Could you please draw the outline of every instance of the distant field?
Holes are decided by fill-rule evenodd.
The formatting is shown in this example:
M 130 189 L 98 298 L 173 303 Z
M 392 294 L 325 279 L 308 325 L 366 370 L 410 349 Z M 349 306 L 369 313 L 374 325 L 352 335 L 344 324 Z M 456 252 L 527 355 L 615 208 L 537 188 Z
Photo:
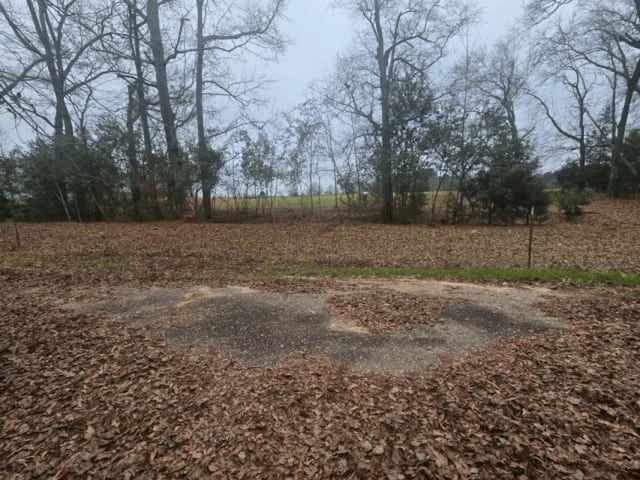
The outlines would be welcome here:
M 214 203 L 215 208 L 223 210 L 240 209 L 244 208 L 253 209 L 265 207 L 267 209 L 271 208 L 278 209 L 335 209 L 337 200 L 338 206 L 342 209 L 346 208 L 349 202 L 349 197 L 345 194 L 338 194 L 337 196 L 332 194 L 324 194 L 320 195 L 315 195 L 311 197 L 307 195 L 295 196 L 255 197 L 216 197 Z M 441 190 L 438 194 L 438 205 L 441 206 L 446 199 L 449 192 Z M 425 192 L 426 203 L 430 205 L 435 195 L 435 192 Z M 365 204 L 372 205 L 376 202 L 373 195 L 367 194 Z M 357 195 L 353 195 L 351 201 L 357 204 Z
M 212 203 L 214 209 L 223 212 L 255 212 L 259 214 L 263 212 L 268 213 L 288 213 L 299 212 L 330 213 L 336 211 L 336 203 L 339 210 L 343 213 L 348 211 L 350 200 L 352 208 L 356 211 L 362 207 L 375 208 L 376 204 L 376 197 L 368 193 L 364 195 L 360 204 L 357 195 L 353 195 L 350 199 L 345 193 L 336 195 L 331 194 L 291 196 L 280 195 L 273 197 L 229 197 L 223 196 L 215 197 Z M 436 193 L 432 191 L 424 192 L 424 202 L 423 211 L 427 212 L 432 208 L 435 198 L 435 214 L 437 219 L 446 217 L 446 211 L 450 192 L 444 190 Z M 555 190 L 549 188 L 548 193 L 554 194 Z M 202 200 L 198 198 L 199 205 Z M 555 207 L 551 206 L 551 211 Z
M 216 197 L 214 203 L 215 208 L 222 210 L 247 209 L 251 210 L 260 209 L 263 207 L 267 210 L 271 208 L 280 210 L 283 209 L 291 209 L 295 210 L 302 209 L 306 210 L 317 209 L 335 209 L 336 205 L 336 196 L 327 194 L 311 196 L 306 195 L 300 196 L 280 196 L 259 198 L 253 197 L 246 198 L 242 197 Z M 337 200 L 339 208 L 346 208 L 348 201 L 347 195 L 343 194 L 337 194 Z M 351 199 L 355 202 L 355 196 Z

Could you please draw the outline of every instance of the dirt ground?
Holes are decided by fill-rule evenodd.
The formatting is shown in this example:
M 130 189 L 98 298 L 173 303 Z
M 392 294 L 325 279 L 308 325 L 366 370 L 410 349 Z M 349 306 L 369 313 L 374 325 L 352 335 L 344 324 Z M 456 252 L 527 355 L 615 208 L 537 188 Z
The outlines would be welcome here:
M 115 293 L 115 298 L 97 303 L 73 303 L 66 306 L 80 312 L 103 312 L 118 320 L 149 326 L 173 346 L 197 347 L 224 352 L 247 367 L 269 367 L 307 355 L 318 355 L 359 370 L 396 374 L 416 373 L 437 364 L 440 359 L 465 354 L 483 348 L 499 339 L 512 338 L 561 327 L 560 323 L 544 314 L 537 305 L 543 300 L 559 294 L 548 289 L 527 287 L 517 288 L 404 279 L 389 281 L 343 281 L 334 285 L 338 290 L 315 293 L 282 294 L 238 286 L 222 288 L 198 287 L 179 288 L 121 289 Z M 443 305 L 433 326 L 419 320 L 409 329 L 382 335 L 372 335 L 369 330 L 338 314 L 332 316 L 327 305 L 328 299 L 338 297 L 347 299 L 363 290 L 381 299 L 385 292 L 399 292 L 424 302 L 438 302 Z M 382 315 L 375 320 L 383 325 L 388 320 Z M 404 310 L 400 313 L 405 316 L 411 313 Z

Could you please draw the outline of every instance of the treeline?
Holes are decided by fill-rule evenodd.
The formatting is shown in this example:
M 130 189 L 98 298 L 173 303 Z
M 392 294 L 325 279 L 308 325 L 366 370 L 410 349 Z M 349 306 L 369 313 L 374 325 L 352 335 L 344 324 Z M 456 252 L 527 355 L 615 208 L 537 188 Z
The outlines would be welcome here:
M 288 45 L 281 29 L 286 0 L 234 1 L 82 0 L 30 0 L 0 3 L 0 43 L 6 55 L 0 68 L 0 106 L 21 126 L 31 128 L 37 138 L 29 144 L 0 153 L 0 217 L 77 221 L 178 218 L 191 213 L 208 220 L 216 216 L 215 197 L 256 200 L 250 205 L 259 213 L 271 208 L 276 195 L 300 196 L 335 192 L 336 209 L 351 212 L 375 199 L 381 221 L 515 222 L 533 213 L 543 215 L 551 200 L 548 189 L 551 174 L 540 175 L 541 159 L 560 165 L 553 179 L 560 187 L 562 208 L 585 201 L 584 191 L 599 190 L 615 196 L 637 191 L 640 184 L 640 141 L 636 103 L 640 79 L 640 15 L 634 0 L 603 3 L 596 0 L 530 0 L 515 30 L 491 46 L 478 46 L 473 37 L 481 14 L 471 2 L 424 0 L 339 0 L 333 5 L 352 18 L 356 33 L 352 46 L 340 55 L 334 71 L 309 87 L 305 103 L 265 121 L 261 117 L 267 79 L 242 66 L 273 61 Z M 235 201 L 246 210 L 250 203 Z

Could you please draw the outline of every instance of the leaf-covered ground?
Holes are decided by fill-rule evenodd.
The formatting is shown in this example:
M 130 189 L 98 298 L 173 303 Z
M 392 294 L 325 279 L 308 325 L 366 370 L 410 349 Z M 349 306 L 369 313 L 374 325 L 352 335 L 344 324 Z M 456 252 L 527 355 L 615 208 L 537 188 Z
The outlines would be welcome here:
M 374 335 L 379 335 L 396 331 L 409 330 L 417 325 L 431 325 L 438 322 L 440 313 L 447 302 L 404 293 L 388 291 L 374 291 L 360 294 L 334 296 L 329 299 L 330 310 L 334 316 L 343 319 L 356 326 L 364 329 Z
M 441 268 L 470 267 L 506 268 L 527 267 L 528 228 L 524 225 L 511 227 L 463 226 L 401 226 L 304 223 L 218 224 L 167 223 L 75 224 L 25 224 L 20 226 L 22 249 L 15 251 L 13 225 L 0 224 L 0 274 L 15 277 L 42 275 L 70 284 L 105 283 L 116 285 L 128 282 L 145 284 L 175 282 L 208 283 L 218 279 L 265 272 L 280 268 L 315 266 L 390 266 Z M 533 266 L 538 269 L 551 267 L 584 270 L 610 270 L 631 273 L 640 273 L 640 201 L 602 200 L 589 206 L 589 214 L 573 224 L 556 219 L 535 229 L 533 249 Z
M 1 321 L 0 414 L 2 421 L 0 440 L 0 470 L 6 478 L 373 478 L 543 478 L 636 478 L 640 473 L 640 380 L 636 371 L 640 360 L 640 301 L 629 292 L 592 299 L 583 297 L 545 305 L 571 325 L 571 330 L 549 332 L 499 344 L 484 351 L 415 376 L 401 377 L 359 374 L 319 358 L 306 358 L 271 369 L 247 369 L 218 355 L 189 354 L 188 350 L 172 350 L 139 327 L 135 328 L 90 315 L 76 315 L 53 306 L 53 298 L 36 300 L 23 293 L 6 294 Z
M 111 320 L 106 314 L 75 313 L 60 306 L 75 300 L 110 298 L 112 285 L 144 287 L 168 284 L 225 286 L 230 281 L 282 293 L 331 288 L 331 283 L 254 275 L 275 268 L 314 264 L 510 266 L 523 264 L 524 228 L 283 225 L 207 225 L 165 224 L 21 225 L 23 249 L 13 249 L 11 228 L 3 225 L 0 252 L 0 478 L 297 478 L 510 478 L 625 479 L 640 478 L 640 293 L 638 289 L 557 287 L 563 295 L 542 305 L 545 310 L 570 326 L 500 342 L 482 351 L 444 361 L 436 368 L 409 377 L 359 373 L 318 357 L 305 357 L 268 369 L 247 368 L 220 354 L 170 348 L 151 330 Z M 536 264 L 610 269 L 640 272 L 640 227 L 637 203 L 593 205 L 587 219 L 571 226 L 557 221 L 537 228 Z

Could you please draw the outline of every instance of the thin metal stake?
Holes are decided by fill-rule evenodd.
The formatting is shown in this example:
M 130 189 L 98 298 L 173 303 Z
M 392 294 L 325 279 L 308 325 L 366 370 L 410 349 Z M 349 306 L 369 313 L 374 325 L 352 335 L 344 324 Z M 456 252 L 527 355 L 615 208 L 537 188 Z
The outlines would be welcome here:
M 531 269 L 532 263 L 532 255 L 533 233 L 533 224 L 534 208 L 532 205 L 529 218 L 529 237 L 528 260 L 528 269 Z

